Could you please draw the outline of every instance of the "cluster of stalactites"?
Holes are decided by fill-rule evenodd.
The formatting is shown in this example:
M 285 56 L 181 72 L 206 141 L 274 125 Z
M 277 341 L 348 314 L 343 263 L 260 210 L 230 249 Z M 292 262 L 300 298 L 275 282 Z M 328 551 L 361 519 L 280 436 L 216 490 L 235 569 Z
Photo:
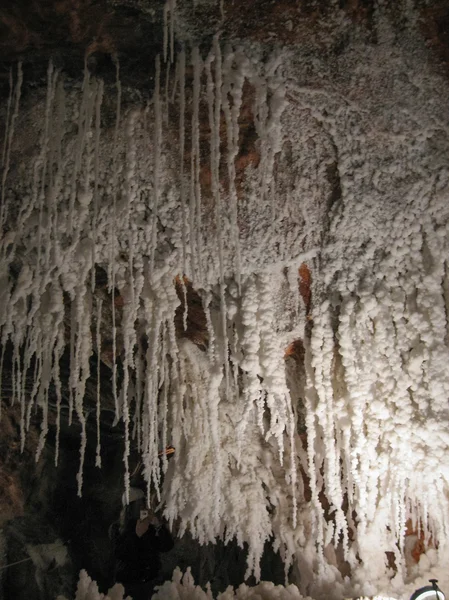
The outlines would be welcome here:
M 336 546 L 341 543 L 354 572 L 361 571 L 360 579 L 368 581 L 384 576 L 386 569 L 385 552 L 394 554 L 396 571 L 406 577 L 405 534 L 414 532 L 424 540 L 424 548 L 438 548 L 442 557 L 447 549 L 449 462 L 446 457 L 449 434 L 447 400 L 449 396 L 447 297 L 448 281 L 446 261 L 449 220 L 446 197 L 424 186 L 420 190 L 412 189 L 404 211 L 400 212 L 363 247 L 356 226 L 344 221 L 345 234 L 352 233 L 346 252 L 355 252 L 357 257 L 338 270 L 340 255 L 331 251 L 323 256 L 323 280 L 332 281 L 327 300 L 313 310 L 314 323 L 305 357 L 308 382 L 306 393 L 309 471 L 313 503 L 317 514 L 317 541 L 321 553 L 330 541 Z M 325 494 L 333 514 L 332 524 L 325 521 L 320 493 Z
M 20 406 L 22 449 L 35 410 L 42 415 L 36 461 L 43 451 L 54 402 L 56 414 L 56 464 L 58 460 L 61 418 L 77 419 L 81 427 L 80 465 L 76 480 L 81 495 L 89 414 L 96 415 L 96 466 L 101 466 L 101 435 L 102 394 L 100 366 L 105 337 L 112 340 L 111 372 L 116 425 L 121 422 L 124 429 L 125 494 L 129 493 L 129 454 L 134 443 L 142 454 L 146 482 L 160 497 L 162 477 L 169 467 L 165 455 L 159 460 L 159 451 L 171 442 L 177 449 L 173 474 L 166 482 L 165 500 L 170 521 L 179 518 L 203 542 L 222 536 L 249 543 L 249 572 L 258 570 L 264 544 L 273 531 L 265 482 L 272 478 L 270 462 L 277 463 L 290 486 L 288 513 L 281 516 L 280 529 L 296 521 L 296 474 L 294 417 L 283 365 L 283 341 L 276 333 L 274 292 L 270 275 L 246 275 L 240 247 L 235 161 L 239 142 L 239 119 L 245 79 L 249 79 L 256 90 L 254 112 L 261 145 L 259 176 L 263 201 L 272 213 L 274 156 L 280 151 L 280 119 L 284 106 L 284 92 L 274 64 L 264 74 L 240 51 L 230 51 L 222 57 L 218 41 L 204 61 L 197 49 L 192 50 L 193 88 L 186 89 L 186 52 L 177 57 L 172 90 L 169 77 L 163 90 L 160 58 L 156 59 L 155 91 L 150 106 L 123 114 L 118 62 L 117 67 L 115 124 L 111 131 L 103 128 L 104 84 L 85 70 L 80 97 L 67 91 L 62 75 L 50 62 L 39 147 L 19 186 L 22 200 L 17 213 L 12 190 L 19 172 L 10 169 L 22 82 L 20 65 L 15 83 L 12 75 L 3 158 L 2 225 L 6 233 L 0 247 L 2 367 L 7 349 L 13 347 L 10 400 Z M 178 341 L 174 317 L 180 305 L 174 279 L 183 273 L 202 291 L 209 347 L 205 353 Z M 211 213 L 205 215 L 200 186 L 200 105 L 205 103 L 210 131 Z M 170 152 L 165 130 L 173 101 L 179 110 L 179 151 Z M 95 407 L 86 405 L 86 387 L 90 377 L 96 378 Z M 66 346 L 70 355 L 70 374 L 66 382 L 59 371 Z M 234 474 L 239 472 L 248 491 L 242 503 Z M 184 328 L 188 317 L 184 277 L 179 277 L 184 298 Z M 227 141 L 225 155 L 219 137 L 224 117 Z M 98 268 L 107 273 L 107 286 L 98 287 Z M 229 186 L 224 192 L 220 170 L 226 164 Z M 97 353 L 97 373 L 91 372 L 91 357 Z M 21 264 L 17 277 L 10 276 L 12 265 Z M 253 475 L 263 468 L 264 479 Z M 289 456 L 284 474 L 282 463 Z

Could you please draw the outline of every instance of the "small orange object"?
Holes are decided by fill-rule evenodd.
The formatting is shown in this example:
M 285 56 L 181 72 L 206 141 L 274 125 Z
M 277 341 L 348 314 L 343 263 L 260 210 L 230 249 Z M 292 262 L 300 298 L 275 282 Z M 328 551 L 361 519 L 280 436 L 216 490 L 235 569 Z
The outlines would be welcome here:
M 158 453 L 158 456 L 161 457 L 165 454 L 166 456 L 170 456 L 174 454 L 175 452 L 175 448 L 172 446 L 167 446 L 166 448 Z

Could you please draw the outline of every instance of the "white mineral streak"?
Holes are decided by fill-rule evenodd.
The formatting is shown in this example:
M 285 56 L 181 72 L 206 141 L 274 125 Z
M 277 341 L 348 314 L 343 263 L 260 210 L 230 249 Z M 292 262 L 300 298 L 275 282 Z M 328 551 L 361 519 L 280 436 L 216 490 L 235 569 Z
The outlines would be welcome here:
M 19 162 L 21 71 L 10 79 L 3 145 L 0 287 L 1 369 L 13 373 L 7 389 L 4 372 L 2 394 L 20 406 L 22 448 L 34 414 L 42 419 L 36 458 L 41 454 L 50 424 L 49 403 L 56 403 L 56 463 L 63 406 L 74 412 L 82 433 L 77 489 L 81 494 L 88 416 L 85 393 L 94 351 L 111 370 L 115 417 L 124 429 L 124 489 L 129 490 L 128 456 L 134 444 L 141 452 L 147 484 L 164 501 L 166 518 L 204 543 L 236 537 L 240 545 L 248 543 L 248 572 L 259 578 L 264 544 L 271 539 L 289 567 L 300 570 L 301 592 L 328 598 L 379 593 L 398 597 L 403 580 L 438 571 L 448 553 L 449 417 L 448 323 L 449 293 L 448 110 L 434 92 L 447 86 L 435 76 L 420 75 L 420 62 L 389 48 L 374 55 L 342 57 L 339 73 L 349 73 L 355 64 L 370 76 L 363 84 L 313 71 L 318 65 L 279 54 L 264 61 L 255 49 L 222 48 L 217 37 L 207 57 L 192 48 L 189 69 L 184 51 L 173 57 L 174 0 L 165 6 L 165 60 L 178 63 L 171 98 L 159 57 L 156 62 L 153 99 L 147 106 L 122 108 L 118 63 L 116 88 L 95 80 L 86 70 L 80 93 L 72 90 L 50 64 L 46 97 L 40 99 L 41 128 L 35 155 L 28 149 Z M 206 335 L 196 345 L 188 339 L 191 284 L 203 302 Z M 406 523 L 423 532 L 428 549 L 417 565 L 407 564 Z M 312 314 L 299 292 L 298 268 L 305 261 L 312 273 Z M 385 65 L 409 74 L 399 91 L 385 92 Z M 289 357 L 289 382 L 283 354 L 291 342 L 302 339 L 305 359 Z M 96 385 L 97 464 L 101 463 L 100 417 L 104 402 Z M 103 97 L 116 94 L 115 125 L 102 116 Z M 63 379 L 59 367 L 66 344 L 70 350 L 70 380 Z M 167 443 L 177 448 L 170 463 L 157 457 Z M 337 568 L 344 563 L 351 569 L 352 582 L 343 580 Z M 393 554 L 398 574 L 387 567 L 386 551 Z M 112 318 L 112 332 L 102 330 Z M 100 272 L 108 278 L 100 287 Z
M 22 63 L 19 62 L 17 68 L 16 84 L 13 89 L 13 83 L 12 70 L 9 76 L 10 94 L 8 100 L 6 118 L 5 133 L 2 160 L 2 180 L 1 195 L 0 222 L 3 228 L 7 215 L 6 185 L 10 167 L 11 151 L 14 138 L 14 134 L 16 123 L 19 113 L 20 101 L 22 89 L 23 76 L 22 69 Z M 11 115 L 11 109 L 13 104 L 15 106 Z
M 96 304 L 96 339 L 97 365 L 97 370 L 96 374 L 97 376 L 96 399 L 96 421 L 97 429 L 96 431 L 97 437 L 95 466 L 101 468 L 102 461 L 101 460 L 101 433 L 100 428 L 101 420 L 100 422 L 101 412 L 101 387 L 100 372 L 101 362 L 100 358 L 101 354 L 101 333 L 102 311 L 102 299 L 97 297 Z
M 117 389 L 117 345 L 116 310 L 115 299 L 116 279 L 118 240 L 117 232 L 118 228 L 117 213 L 117 204 L 119 187 L 117 181 L 119 134 L 121 122 L 121 98 L 122 92 L 120 78 L 120 71 L 118 58 L 114 56 L 114 60 L 116 67 L 116 113 L 113 144 L 112 179 L 112 218 L 109 219 L 109 249 L 108 272 L 108 281 L 109 285 L 108 289 L 111 294 L 112 322 L 112 384 L 115 407 L 115 423 L 117 423 L 120 417 L 120 410 Z

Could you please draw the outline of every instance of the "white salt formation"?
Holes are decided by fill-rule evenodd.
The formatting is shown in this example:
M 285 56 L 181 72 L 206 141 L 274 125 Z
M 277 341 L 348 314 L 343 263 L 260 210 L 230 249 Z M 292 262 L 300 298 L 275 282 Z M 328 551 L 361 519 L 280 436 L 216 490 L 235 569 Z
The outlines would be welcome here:
M 217 595 L 217 600 L 249 600 L 253 598 L 257 600 L 313 600 L 309 597 L 303 596 L 296 585 L 292 584 L 287 586 L 275 585 L 271 582 L 264 581 L 254 586 L 248 586 L 242 583 L 236 590 L 230 586 L 223 592 Z M 184 574 L 177 567 L 173 573 L 172 580 L 166 582 L 157 588 L 152 598 L 156 600 L 214 600 L 214 596 L 208 584 L 205 590 L 196 584 L 189 568 Z M 130 600 L 129 596 L 124 597 L 124 590 L 122 584 L 116 584 L 105 594 L 99 592 L 97 583 L 91 579 L 84 569 L 80 575 L 74 600 Z M 408 600 L 414 589 L 408 585 L 401 593 L 393 596 L 378 596 L 353 598 L 353 600 Z M 58 596 L 57 600 L 68 600 L 62 596 Z
M 305 593 L 324 598 L 398 591 L 405 579 L 426 573 L 405 560 L 406 523 L 424 535 L 428 553 L 422 557 L 435 574 L 447 553 L 449 456 L 448 396 L 449 392 L 447 308 L 449 304 L 448 249 L 448 107 L 437 99 L 447 86 L 435 76 L 422 76 L 423 57 L 380 48 L 360 61 L 355 49 L 342 56 L 336 72 L 323 75 L 319 62 L 310 64 L 280 53 L 265 61 L 256 49 L 221 47 L 218 38 L 206 57 L 197 48 L 174 55 L 173 37 L 175 0 L 167 3 L 165 56 L 156 59 L 154 93 L 147 107 L 123 106 L 118 61 L 115 91 L 85 72 L 81 90 L 69 90 L 61 73 L 49 64 L 46 96 L 30 116 L 21 105 L 22 67 L 11 75 L 11 92 L 5 111 L 1 220 L 4 232 L 0 247 L 0 320 L 2 348 L 13 348 L 11 402 L 20 404 L 22 447 L 34 410 L 42 416 L 37 460 L 46 441 L 50 388 L 56 389 L 58 435 L 63 399 L 60 364 L 66 342 L 70 348 L 69 412 L 82 426 L 78 491 L 82 493 L 86 430 L 85 392 L 93 353 L 101 354 L 106 335 L 113 342 L 110 362 L 116 421 L 124 423 L 125 492 L 129 490 L 128 459 L 132 442 L 139 445 L 148 486 L 154 486 L 165 505 L 165 516 L 205 544 L 220 537 L 248 544 L 248 573 L 260 577 L 259 563 L 266 541 L 272 539 Z M 185 304 L 189 282 L 201 295 L 207 323 L 208 351 L 177 335 L 173 316 L 181 303 L 175 287 L 176 278 Z M 41 124 L 37 152 L 23 154 L 20 125 L 25 116 Z M 302 340 L 306 358 L 287 376 L 284 351 L 295 340 Z M 312 312 L 299 286 L 298 268 L 305 262 L 312 275 Z M 162 487 L 158 451 L 170 443 L 177 449 L 173 461 L 161 463 L 166 476 Z M 97 368 L 97 466 L 101 466 L 100 412 L 102 391 Z M 115 125 L 103 115 L 104 98 L 116 93 Z M 242 112 L 246 112 L 254 130 L 242 151 Z M 96 287 L 96 267 L 107 272 L 107 289 Z M 398 91 L 394 89 L 396 73 L 408 75 Z M 104 334 L 105 314 L 112 314 L 112 329 Z M 299 437 L 298 423 L 305 418 L 307 436 Z M 343 579 L 337 567 L 345 564 L 352 579 Z M 359 72 L 353 81 L 349 75 L 355 63 Z M 181 320 L 187 330 L 188 309 Z

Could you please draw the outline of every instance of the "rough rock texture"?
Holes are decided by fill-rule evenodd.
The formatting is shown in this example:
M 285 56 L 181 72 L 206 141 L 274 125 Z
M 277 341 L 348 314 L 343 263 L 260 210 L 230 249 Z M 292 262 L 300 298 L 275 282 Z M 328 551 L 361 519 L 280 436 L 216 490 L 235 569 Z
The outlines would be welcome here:
M 106 415 L 102 424 L 103 444 L 103 462 L 101 470 L 95 467 L 95 429 L 92 424 L 88 430 L 88 449 L 85 468 L 85 492 L 82 498 L 78 497 L 74 475 L 79 460 L 79 427 L 75 425 L 69 427 L 64 417 L 59 466 L 54 466 L 54 431 L 52 427 L 44 454 L 37 465 L 34 460 L 35 437 L 31 434 L 23 455 L 12 441 L 15 437 L 10 430 L 18 428 L 18 415 L 13 406 L 2 417 L 0 454 L 2 463 L 2 486 L 0 500 L 0 540 L 2 544 L 1 565 L 13 565 L 3 571 L 0 580 L 0 597 L 6 600 L 13 599 L 54 600 L 58 594 L 71 595 L 81 569 L 87 569 L 102 589 L 108 589 L 114 583 L 113 524 L 119 520 L 122 507 L 123 477 L 123 432 L 121 427 L 112 427 Z M 161 581 L 169 579 L 177 566 L 184 570 L 190 566 L 196 581 L 204 587 L 209 581 L 215 594 L 225 590 L 228 585 L 238 586 L 244 578 L 246 549 L 238 547 L 236 543 L 201 546 L 187 534 L 182 538 L 175 538 L 174 550 L 162 555 Z M 264 579 L 280 584 L 284 582 L 284 569 L 280 559 L 268 544 L 261 567 Z M 135 453 L 134 458 L 136 468 L 139 459 Z M 132 483 L 139 484 L 139 476 Z

